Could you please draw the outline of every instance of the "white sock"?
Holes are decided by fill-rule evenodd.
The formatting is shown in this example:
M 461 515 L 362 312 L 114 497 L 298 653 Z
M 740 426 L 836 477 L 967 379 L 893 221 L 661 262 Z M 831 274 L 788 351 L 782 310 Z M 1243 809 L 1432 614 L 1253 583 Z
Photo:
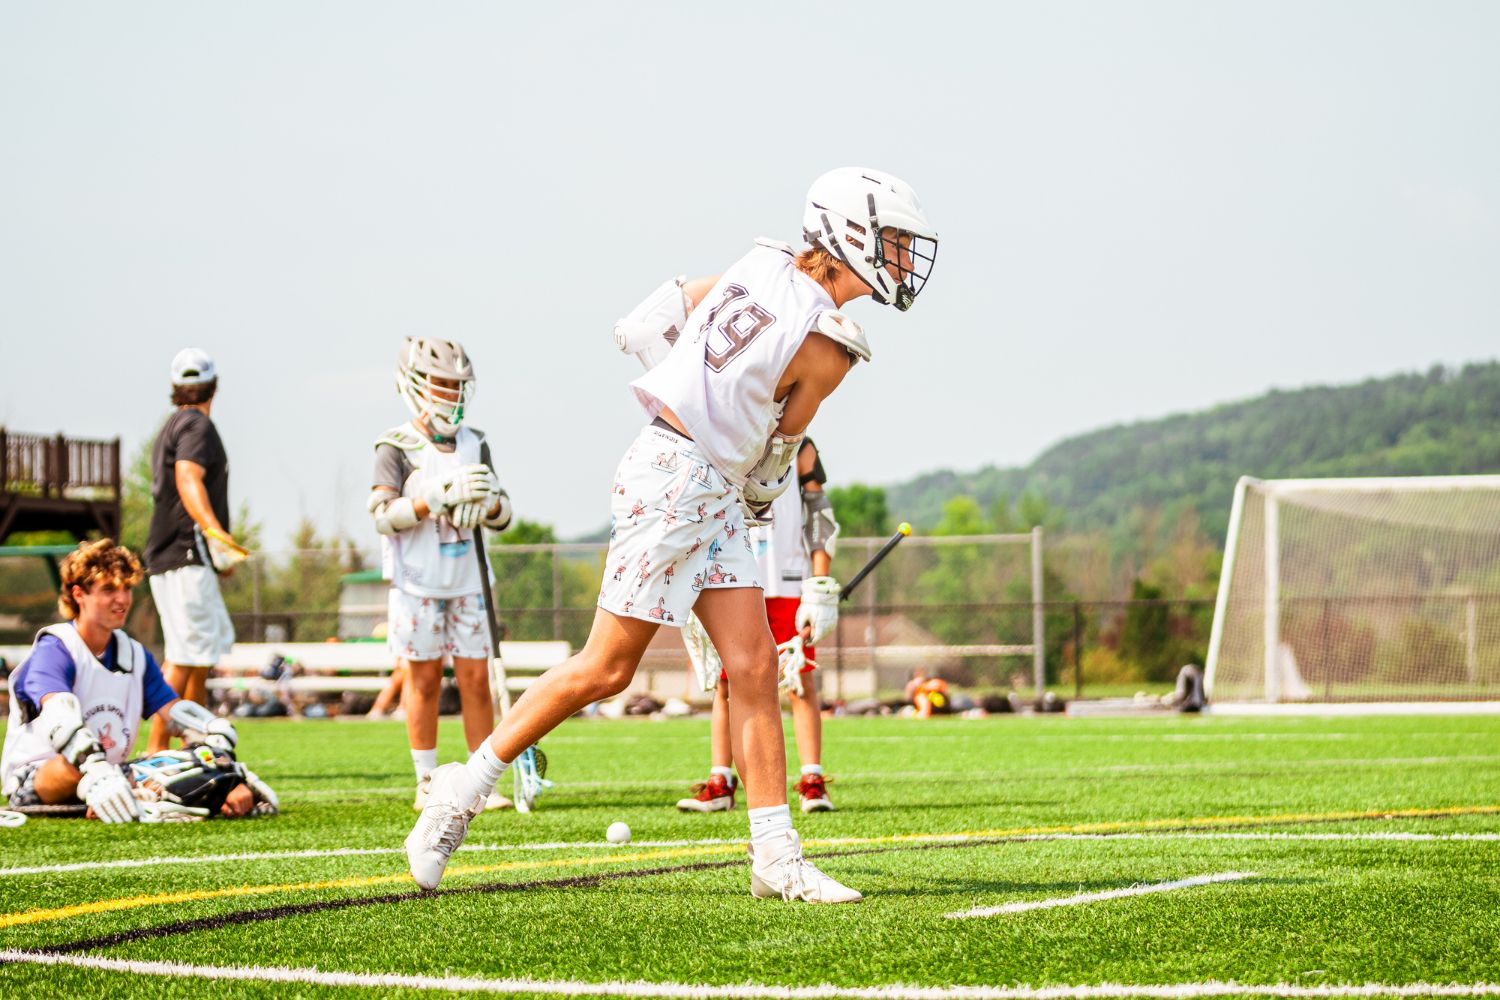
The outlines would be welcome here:
M 732 767 L 713 766 L 711 769 L 711 776 L 714 775 L 722 776 L 732 788 L 737 785 L 737 781 L 734 771 Z
M 821 764 L 805 764 L 800 767 L 800 772 L 803 776 L 814 775 L 823 776 L 824 772 Z
M 489 739 L 486 739 L 477 750 L 472 753 L 465 766 L 465 775 L 471 783 L 473 795 L 487 798 L 493 791 L 500 778 L 511 765 L 500 760 L 491 747 Z
M 794 832 L 788 804 L 749 809 L 751 843 L 756 844 L 772 841 L 785 834 Z
M 415 749 L 410 750 L 412 760 L 418 781 L 419 781 L 437 767 L 437 748 L 423 750 Z

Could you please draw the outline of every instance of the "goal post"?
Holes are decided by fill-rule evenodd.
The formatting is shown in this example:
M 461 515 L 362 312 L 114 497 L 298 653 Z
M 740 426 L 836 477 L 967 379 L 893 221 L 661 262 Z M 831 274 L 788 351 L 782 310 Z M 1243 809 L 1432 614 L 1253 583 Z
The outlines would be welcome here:
M 1206 666 L 1205 687 L 1212 701 L 1275 704 L 1500 702 L 1500 475 L 1439 477 L 1271 480 L 1244 477 L 1236 485 Z

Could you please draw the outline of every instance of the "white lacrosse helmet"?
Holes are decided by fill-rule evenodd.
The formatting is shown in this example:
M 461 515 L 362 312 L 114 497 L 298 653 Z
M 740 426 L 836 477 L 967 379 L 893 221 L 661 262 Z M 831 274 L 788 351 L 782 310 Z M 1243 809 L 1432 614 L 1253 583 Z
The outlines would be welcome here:
M 450 437 L 457 432 L 475 388 L 473 367 L 462 346 L 456 342 L 434 338 L 406 337 L 398 358 L 396 382 L 399 393 L 415 417 L 421 418 L 425 416 L 432 430 L 441 436 Z M 436 379 L 441 379 L 453 385 L 437 386 Z
M 819 177 L 809 189 L 804 218 L 804 239 L 832 254 L 870 287 L 874 300 L 906 311 L 929 279 L 935 259 L 938 239 L 911 188 L 896 177 L 880 171 L 851 167 L 835 169 Z M 896 231 L 882 239 L 880 234 L 888 228 Z

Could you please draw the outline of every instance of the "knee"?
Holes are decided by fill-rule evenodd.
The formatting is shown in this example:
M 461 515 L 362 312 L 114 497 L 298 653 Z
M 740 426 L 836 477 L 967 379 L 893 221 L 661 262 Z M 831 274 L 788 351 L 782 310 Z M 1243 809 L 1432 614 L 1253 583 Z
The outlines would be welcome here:
M 488 686 L 489 677 L 487 667 L 483 664 L 468 663 L 461 665 L 455 665 L 455 679 L 461 691 L 466 692 L 476 692 L 485 690 Z
M 422 695 L 435 695 L 440 688 L 442 672 L 440 663 L 413 664 L 409 667 L 405 683 Z
M 733 656 L 723 656 L 724 668 L 730 682 L 738 686 L 761 684 L 768 682 L 774 687 L 778 669 L 777 653 L 774 646 L 768 642 L 750 649 L 740 651 Z
M 603 663 L 594 676 L 595 696 L 594 700 L 613 697 L 624 692 L 632 681 L 635 671 L 635 664 L 617 660 Z

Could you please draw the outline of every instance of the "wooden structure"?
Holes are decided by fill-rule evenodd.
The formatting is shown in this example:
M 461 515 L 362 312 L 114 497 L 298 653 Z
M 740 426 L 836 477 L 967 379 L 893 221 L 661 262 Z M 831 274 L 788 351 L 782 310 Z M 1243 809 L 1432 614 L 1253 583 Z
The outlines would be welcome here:
M 0 544 L 12 533 L 39 531 L 67 531 L 80 541 L 93 532 L 118 539 L 121 525 L 121 462 L 119 437 L 109 441 L 71 439 L 59 434 L 53 437 L 16 433 L 0 427 Z

